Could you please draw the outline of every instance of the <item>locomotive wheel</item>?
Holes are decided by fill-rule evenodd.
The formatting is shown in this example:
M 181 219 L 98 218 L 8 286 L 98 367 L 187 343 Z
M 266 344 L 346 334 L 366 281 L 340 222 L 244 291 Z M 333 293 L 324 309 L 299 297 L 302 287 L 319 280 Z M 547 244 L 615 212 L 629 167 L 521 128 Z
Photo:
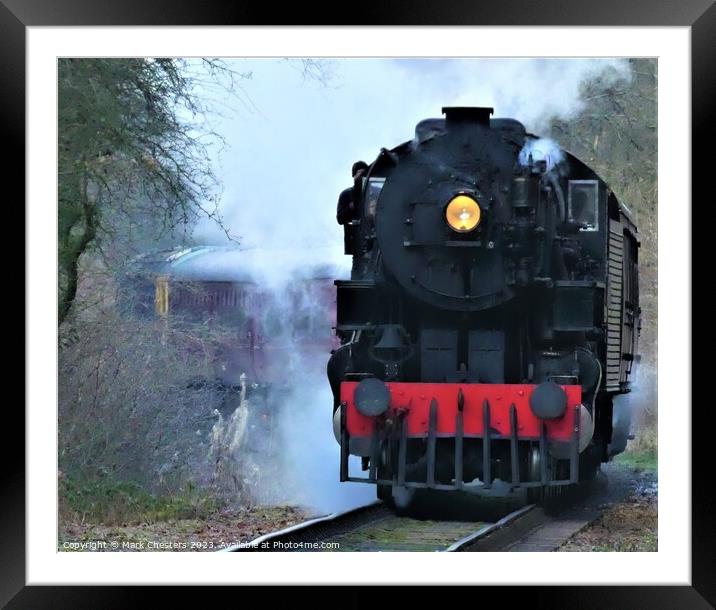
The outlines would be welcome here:
M 391 509 L 395 509 L 395 505 L 392 494 L 392 486 L 388 485 L 380 484 L 377 487 L 377 498 L 383 502 L 387 506 Z
M 569 505 L 570 499 L 570 488 L 563 486 L 558 486 L 556 487 L 548 487 L 544 488 L 544 492 L 541 504 L 545 514 L 549 516 L 558 515 L 565 508 Z
M 392 510 L 396 509 L 392 494 L 392 485 L 388 484 L 378 484 L 376 487 L 377 498 Z M 387 464 L 387 449 L 384 444 L 381 448 L 379 461 L 377 465 L 376 472 L 378 479 L 392 479 L 392 474 Z
M 402 516 L 412 514 L 416 509 L 418 503 L 417 500 L 417 491 L 415 488 L 399 487 L 389 489 L 392 497 L 392 505 L 396 513 L 397 514 Z
M 579 481 L 590 481 L 594 480 L 600 471 L 601 459 L 601 449 L 599 445 L 593 443 L 580 455 L 579 466 Z
M 600 460 L 585 460 L 584 462 L 580 461 L 579 474 L 579 478 L 580 482 L 593 481 L 597 476 L 600 471 Z
M 394 487 L 389 484 L 377 484 L 377 498 L 383 502 L 392 510 L 401 515 L 408 513 L 414 508 L 415 502 L 415 488 Z M 377 471 L 378 478 L 391 478 L 392 474 L 386 466 L 379 464 Z
M 527 502 L 530 504 L 541 504 L 543 500 L 544 494 L 543 495 L 544 490 L 540 487 L 532 487 L 527 489 Z

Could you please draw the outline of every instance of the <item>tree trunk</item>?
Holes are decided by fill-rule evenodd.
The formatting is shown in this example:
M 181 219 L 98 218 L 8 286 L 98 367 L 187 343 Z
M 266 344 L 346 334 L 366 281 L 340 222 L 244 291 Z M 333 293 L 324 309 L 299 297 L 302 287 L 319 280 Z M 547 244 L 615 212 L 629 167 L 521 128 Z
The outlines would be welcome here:
M 83 175 L 80 193 L 84 219 L 84 229 L 76 244 L 71 250 L 66 260 L 63 264 L 67 282 L 65 287 L 60 292 L 58 312 L 58 325 L 62 324 L 68 315 L 76 296 L 78 286 L 79 264 L 80 257 L 87 249 L 90 243 L 95 239 L 96 233 L 95 217 L 96 209 L 94 205 L 90 200 L 88 194 L 88 179 L 86 170 Z

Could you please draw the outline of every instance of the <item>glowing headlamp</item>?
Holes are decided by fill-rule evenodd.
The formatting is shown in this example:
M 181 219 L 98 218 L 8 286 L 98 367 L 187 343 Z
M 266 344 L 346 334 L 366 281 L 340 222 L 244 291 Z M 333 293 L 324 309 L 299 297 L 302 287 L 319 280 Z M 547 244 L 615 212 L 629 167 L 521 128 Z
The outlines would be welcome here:
M 448 225 L 455 231 L 460 233 L 464 233 L 472 231 L 479 225 L 481 218 L 481 210 L 479 205 L 476 200 L 469 196 L 464 194 L 459 194 L 451 199 L 446 208 L 445 214 Z

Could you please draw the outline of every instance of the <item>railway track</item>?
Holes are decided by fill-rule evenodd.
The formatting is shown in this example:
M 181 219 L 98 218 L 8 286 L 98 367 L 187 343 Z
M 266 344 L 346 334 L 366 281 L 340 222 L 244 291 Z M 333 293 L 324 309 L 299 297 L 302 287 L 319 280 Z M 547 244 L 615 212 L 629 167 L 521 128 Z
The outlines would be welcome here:
M 490 520 L 443 520 L 421 519 L 398 516 L 379 501 L 366 506 L 309 520 L 288 528 L 266 534 L 247 543 L 226 549 L 235 552 L 258 551 L 363 551 L 440 551 L 444 552 L 527 551 L 552 551 L 595 518 L 596 514 L 573 514 L 562 517 L 549 517 L 539 506 L 527 505 Z

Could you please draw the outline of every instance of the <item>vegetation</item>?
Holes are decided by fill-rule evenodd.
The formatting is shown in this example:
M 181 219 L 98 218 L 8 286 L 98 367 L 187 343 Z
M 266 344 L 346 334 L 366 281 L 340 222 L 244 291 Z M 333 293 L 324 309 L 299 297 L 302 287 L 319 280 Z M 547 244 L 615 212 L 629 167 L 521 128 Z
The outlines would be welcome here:
M 87 481 L 78 481 L 64 477 L 60 479 L 60 517 L 71 522 L 101 522 L 109 525 L 151 523 L 171 520 L 199 518 L 212 513 L 218 508 L 217 500 L 189 483 L 174 493 L 157 494 L 148 492 L 144 487 L 132 482 L 118 481 L 108 477 Z
M 271 530 L 290 527 L 312 515 L 290 506 L 276 506 L 266 507 L 259 506 L 250 508 L 223 509 L 209 513 L 198 511 L 195 517 L 186 518 L 183 511 L 178 511 L 177 516 L 137 523 L 133 520 L 105 523 L 98 521 L 93 522 L 89 516 L 84 522 L 75 517 L 61 519 L 57 549 L 61 551 L 81 551 L 86 550 L 109 551 L 121 550 L 144 551 L 217 551 L 237 543 L 246 543 Z
M 76 299 L 81 257 L 91 249 L 106 257 L 120 243 L 139 237 L 150 239 L 190 227 L 198 215 L 205 214 L 220 222 L 216 209 L 218 183 L 212 170 L 210 149 L 221 140 L 207 125 L 208 106 L 201 92 L 213 83 L 232 91 L 238 75 L 220 61 L 206 60 L 198 63 L 174 59 L 68 59 L 58 60 L 58 157 L 59 323 L 63 323 Z
M 658 465 L 658 456 L 656 446 L 648 449 L 633 449 L 620 455 L 615 458 L 615 462 L 637 470 L 657 471 Z
M 195 513 L 206 508 L 192 490 L 221 486 L 208 444 L 196 442 L 197 434 L 206 440 L 217 421 L 214 412 L 223 399 L 209 388 L 188 389 L 187 378 L 213 378 L 207 347 L 212 338 L 207 328 L 175 329 L 160 322 L 128 319 L 120 314 L 116 297 L 122 267 L 136 252 L 183 242 L 201 214 L 222 223 L 215 208 L 221 185 L 212 170 L 213 156 L 223 139 L 210 128 L 217 94 L 241 96 L 237 81 L 250 75 L 238 74 L 220 60 L 136 59 L 59 59 L 58 64 L 58 261 L 59 265 L 58 310 L 60 341 L 59 366 L 59 453 L 61 512 L 65 516 L 113 521 L 130 519 L 149 520 Z M 240 481 L 230 491 L 240 497 Z

